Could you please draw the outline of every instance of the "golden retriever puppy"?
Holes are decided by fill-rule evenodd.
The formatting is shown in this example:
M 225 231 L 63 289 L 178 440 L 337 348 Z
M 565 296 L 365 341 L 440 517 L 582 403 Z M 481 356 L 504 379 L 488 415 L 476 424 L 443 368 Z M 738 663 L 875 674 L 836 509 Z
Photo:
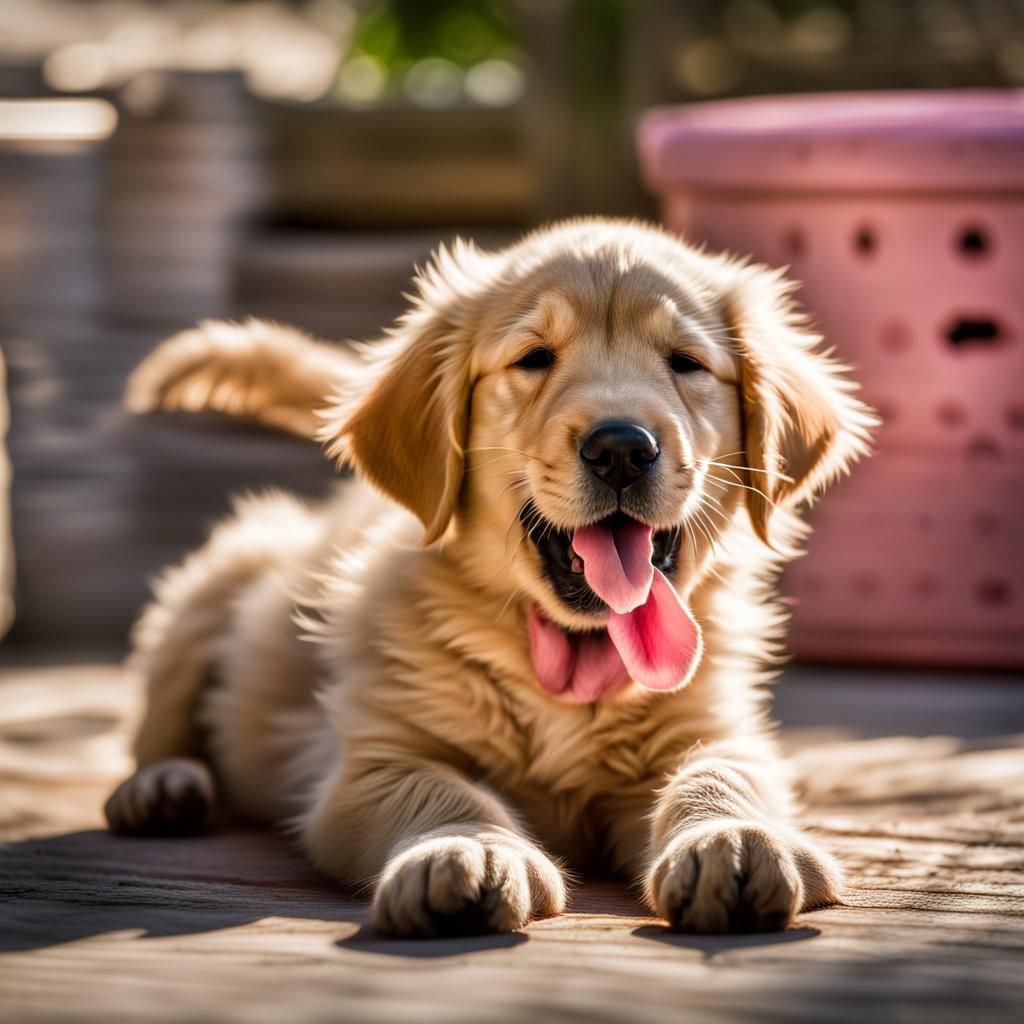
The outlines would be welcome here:
M 147 678 L 150 704 L 136 744 L 138 771 L 115 791 L 105 808 L 111 827 L 123 832 L 183 831 L 203 824 L 217 799 L 255 818 L 287 825 L 318 869 L 342 883 L 372 888 L 375 925 L 396 936 L 513 929 L 565 907 L 566 867 L 608 870 L 640 884 L 652 909 L 676 928 L 701 932 L 782 929 L 798 911 L 835 901 L 841 880 L 833 860 L 793 823 L 790 791 L 765 710 L 766 664 L 776 660 L 785 616 L 772 597 L 772 581 L 805 532 L 794 512 L 864 453 L 873 417 L 792 306 L 789 287 L 775 271 L 695 250 L 659 230 L 631 223 L 584 219 L 539 231 L 498 254 L 460 243 L 439 253 L 417 280 L 418 298 L 387 338 L 353 357 L 269 324 L 208 325 L 163 345 L 136 373 L 129 390 L 132 407 L 221 408 L 308 433 L 320 405 L 320 437 L 358 476 L 321 508 L 278 494 L 245 500 L 200 549 L 162 579 L 136 630 L 134 664 Z

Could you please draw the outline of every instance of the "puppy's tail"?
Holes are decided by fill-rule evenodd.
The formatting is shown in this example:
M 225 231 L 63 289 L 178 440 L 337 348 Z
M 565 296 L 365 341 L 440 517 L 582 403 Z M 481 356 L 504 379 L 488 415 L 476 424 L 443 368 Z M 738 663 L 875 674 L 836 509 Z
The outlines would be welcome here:
M 124 399 L 129 410 L 138 414 L 166 409 L 193 412 L 209 410 L 248 419 L 310 439 L 316 439 L 321 423 L 316 411 L 326 407 L 341 385 L 363 364 L 357 354 L 315 340 L 296 329 L 252 318 L 242 323 L 206 321 L 163 342 L 130 374 Z

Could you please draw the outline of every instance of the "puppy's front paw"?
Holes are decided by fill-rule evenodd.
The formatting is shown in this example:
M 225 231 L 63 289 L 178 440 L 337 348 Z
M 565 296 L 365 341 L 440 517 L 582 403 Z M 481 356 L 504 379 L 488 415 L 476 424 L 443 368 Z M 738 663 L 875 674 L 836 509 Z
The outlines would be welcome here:
M 806 895 L 820 897 L 814 871 L 831 878 L 836 872 L 826 855 L 818 855 L 811 845 L 782 829 L 755 822 L 716 822 L 689 830 L 676 837 L 656 861 L 647 878 L 647 896 L 653 908 L 677 930 L 702 933 L 759 932 L 785 929 L 805 904 L 804 872 L 810 882 Z M 807 903 L 828 902 L 827 898 L 811 898 Z
M 532 916 L 547 916 L 561 911 L 565 903 L 564 883 L 559 870 L 544 854 L 520 838 L 497 829 L 471 835 L 445 834 L 422 839 L 389 862 L 375 892 L 372 921 L 379 931 L 396 936 L 438 936 L 509 932 L 523 927 Z
M 158 762 L 141 769 L 120 784 L 107 801 L 104 810 L 110 828 L 115 832 L 143 835 L 162 835 L 193 834 L 204 828 L 212 812 L 215 800 L 214 784 L 209 769 L 199 761 L 183 758 L 176 758 Z

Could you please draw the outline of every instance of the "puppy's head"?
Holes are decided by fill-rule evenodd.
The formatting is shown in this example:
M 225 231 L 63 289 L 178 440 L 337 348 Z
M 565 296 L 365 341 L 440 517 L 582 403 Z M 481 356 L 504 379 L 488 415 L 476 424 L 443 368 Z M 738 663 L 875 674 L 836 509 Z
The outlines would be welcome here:
M 440 253 L 419 280 L 419 302 L 396 328 L 368 383 L 343 400 L 328 423 L 334 450 L 423 521 L 426 544 L 446 539 L 478 585 L 531 601 L 547 621 L 569 631 L 597 630 L 641 604 L 653 576 L 667 579 L 683 602 L 713 560 L 717 538 L 745 503 L 757 535 L 770 544 L 773 509 L 812 497 L 864 450 L 872 418 L 792 309 L 788 285 L 771 270 L 701 254 L 660 231 L 626 223 L 581 221 L 536 233 L 503 253 L 487 254 L 462 244 Z

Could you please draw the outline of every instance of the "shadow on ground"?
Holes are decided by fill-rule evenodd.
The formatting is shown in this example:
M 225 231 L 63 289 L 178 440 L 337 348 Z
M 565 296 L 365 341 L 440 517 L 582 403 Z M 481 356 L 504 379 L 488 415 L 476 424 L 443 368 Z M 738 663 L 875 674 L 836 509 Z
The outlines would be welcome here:
M 366 922 L 369 907 L 316 876 L 279 836 L 269 832 L 234 831 L 193 839 L 136 839 L 115 836 L 104 830 L 92 830 L 9 843 L 0 848 L 0 952 L 44 948 L 112 932 L 134 932 L 141 938 L 190 935 L 243 925 L 270 917 L 324 921 L 357 932 Z
M 0 953 L 41 949 L 115 932 L 142 939 L 207 933 L 276 918 L 324 922 L 335 935 L 334 945 L 342 950 L 410 958 L 440 958 L 518 946 L 528 941 L 527 933 L 439 938 L 432 940 L 389 940 L 370 928 L 368 905 L 320 878 L 280 836 L 268 831 L 229 830 L 194 839 L 117 837 L 104 830 L 90 830 L 10 843 L 0 848 L 0 899 L 4 908 L 0 924 Z M 632 931 L 637 937 L 701 952 L 708 958 L 725 951 L 800 941 L 818 934 L 807 928 L 776 935 L 703 938 L 675 934 L 653 921 Z M 642 919 L 648 916 L 624 885 L 602 880 L 591 880 L 573 893 L 570 914 Z
M 632 931 L 633 936 L 665 944 L 682 949 L 698 951 L 708 960 L 720 954 L 737 951 L 792 944 L 815 938 L 821 934 L 820 929 L 808 927 L 794 928 L 786 931 L 760 934 L 705 936 L 683 934 L 670 930 L 667 926 L 653 924 L 639 927 Z
M 339 940 L 335 944 L 340 950 L 398 957 L 431 959 L 462 955 L 496 949 L 506 949 L 520 945 L 528 941 L 528 935 L 522 932 L 429 939 L 389 939 L 380 935 L 369 925 L 363 925 L 355 935 Z

